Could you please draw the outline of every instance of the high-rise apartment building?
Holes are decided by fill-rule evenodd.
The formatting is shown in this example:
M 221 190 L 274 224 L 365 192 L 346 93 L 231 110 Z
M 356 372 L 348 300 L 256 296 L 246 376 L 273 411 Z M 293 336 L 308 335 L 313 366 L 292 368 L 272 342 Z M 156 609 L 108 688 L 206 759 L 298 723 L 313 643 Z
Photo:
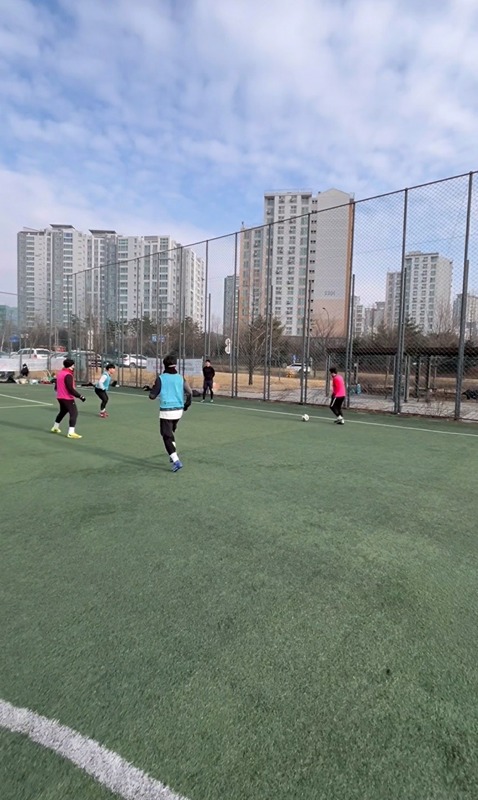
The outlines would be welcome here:
M 285 335 L 301 335 L 303 331 L 309 281 L 311 290 L 311 322 L 325 310 L 333 326 L 334 335 L 344 335 L 346 326 L 351 273 L 351 195 L 334 188 L 315 195 L 309 190 L 267 193 L 264 197 L 264 227 L 242 229 L 240 243 L 239 299 L 240 319 L 245 322 L 265 313 L 268 296 L 270 311 L 284 324 Z
M 366 333 L 366 308 L 360 301 L 360 297 L 356 296 L 354 297 L 353 312 L 352 334 L 354 338 L 358 338 L 363 337 Z
M 79 232 L 70 225 L 53 225 L 43 231 L 25 230 L 18 234 L 18 285 L 20 326 L 30 327 L 38 321 L 57 327 L 67 324 L 72 316 L 104 324 L 106 320 L 132 319 L 144 316 L 165 322 L 182 314 L 202 324 L 204 315 L 204 262 L 192 249 L 183 247 L 169 236 L 122 236 L 114 231 L 93 229 L 86 233 Z
M 451 260 L 436 252 L 426 253 L 417 251 L 407 253 L 405 259 L 405 318 L 419 327 L 424 333 L 441 332 L 449 329 L 451 325 L 451 291 L 453 264 Z M 388 328 L 397 327 L 399 322 L 401 283 L 401 272 L 388 272 L 386 281 L 385 323 Z
M 86 240 L 87 235 L 79 232 L 69 225 L 53 225 L 41 232 L 27 229 L 18 234 L 17 259 L 18 291 L 18 310 L 20 327 L 29 327 L 38 321 L 58 326 L 66 323 L 73 301 L 73 273 L 87 268 Z
M 465 324 L 465 332 L 466 338 L 473 339 L 478 338 L 478 295 L 466 294 L 466 301 Z M 453 328 L 457 333 L 460 327 L 462 303 L 463 294 L 458 294 L 455 299 L 453 306 Z
M 356 338 L 372 336 L 376 335 L 384 324 L 385 301 L 377 301 L 371 306 L 366 306 L 360 302 L 360 298 L 355 296 L 354 300 L 353 323 L 353 336 Z

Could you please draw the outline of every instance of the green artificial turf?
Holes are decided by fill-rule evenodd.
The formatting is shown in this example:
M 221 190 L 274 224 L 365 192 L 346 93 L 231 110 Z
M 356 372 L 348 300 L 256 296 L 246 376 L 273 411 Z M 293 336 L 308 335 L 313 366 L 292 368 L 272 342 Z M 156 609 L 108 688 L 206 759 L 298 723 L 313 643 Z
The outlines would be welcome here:
M 80 410 L 79 442 L 49 433 L 57 406 L 23 406 L 27 398 L 54 404 L 50 387 L 0 387 L 0 460 L 1 598 L 0 697 L 54 719 L 92 738 L 192 800 L 450 800 L 478 797 L 477 501 L 478 427 L 349 413 L 346 426 L 335 426 L 327 409 L 310 409 L 310 423 L 300 422 L 301 407 L 216 399 L 215 405 L 194 403 L 179 425 L 177 442 L 184 469 L 173 475 L 158 434 L 157 409 L 143 392 L 111 392 L 108 420 L 97 418 L 97 399 L 91 392 Z M 113 796 L 74 766 L 16 734 L 1 733 L 0 783 L 2 800 L 96 798 Z

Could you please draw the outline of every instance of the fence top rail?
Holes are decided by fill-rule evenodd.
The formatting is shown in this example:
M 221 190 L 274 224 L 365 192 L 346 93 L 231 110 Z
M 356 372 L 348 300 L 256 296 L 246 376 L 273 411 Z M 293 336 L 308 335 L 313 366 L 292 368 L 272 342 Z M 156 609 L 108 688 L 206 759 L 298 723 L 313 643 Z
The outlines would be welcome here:
M 412 186 L 386 192 L 357 200 L 351 196 L 347 202 L 327 208 L 311 210 L 303 214 L 297 214 L 284 220 L 277 220 L 250 226 L 244 226 L 238 230 L 183 245 L 179 243 L 174 247 L 167 250 L 121 260 L 123 265 L 136 261 L 149 259 L 158 260 L 167 253 L 191 249 L 199 245 L 203 245 L 233 237 L 237 237 L 246 232 L 250 232 L 260 229 L 267 228 L 304 217 L 318 215 L 342 208 L 364 204 L 371 201 L 400 194 L 418 189 L 468 177 L 478 175 L 478 170 L 472 170 L 467 172 Z M 81 275 L 98 270 L 105 270 L 118 264 L 118 260 L 104 264 L 93 266 L 67 276 L 72 281 Z M 23 230 L 35 230 L 29 228 Z M 279 194 L 280 192 L 269 193 Z
M 459 351 L 458 345 L 454 346 L 436 346 L 408 345 L 404 351 L 404 355 L 423 356 L 457 356 Z M 393 356 L 397 354 L 397 346 L 375 346 L 371 343 L 367 347 L 358 345 L 353 348 L 353 352 L 354 356 L 377 356 L 382 355 L 389 356 Z M 326 348 L 326 353 L 330 355 L 342 355 L 346 353 L 346 346 L 338 346 L 336 347 Z M 478 346 L 472 345 L 465 343 L 465 356 L 478 357 Z

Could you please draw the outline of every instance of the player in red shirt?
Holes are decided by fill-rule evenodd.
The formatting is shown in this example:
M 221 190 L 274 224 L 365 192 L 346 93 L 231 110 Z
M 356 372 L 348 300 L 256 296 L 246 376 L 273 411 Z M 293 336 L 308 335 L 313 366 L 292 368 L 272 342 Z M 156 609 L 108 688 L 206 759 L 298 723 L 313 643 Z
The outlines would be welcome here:
M 63 361 L 63 369 L 56 376 L 55 382 L 56 386 L 56 394 L 60 409 L 53 426 L 51 430 L 52 433 L 60 434 L 60 423 L 67 414 L 69 415 L 69 428 L 67 437 L 71 439 L 81 439 L 82 435 L 75 433 L 75 427 L 78 415 L 77 407 L 75 402 L 75 398 L 79 398 L 84 403 L 86 398 L 77 391 L 75 387 L 75 383 L 73 375 L 75 364 L 74 359 L 68 358 Z
M 329 371 L 332 378 L 332 394 L 330 408 L 337 419 L 334 421 L 338 424 L 344 424 L 344 419 L 342 415 L 342 408 L 346 395 L 346 391 L 345 382 L 342 376 L 337 373 L 337 369 L 335 367 L 331 367 Z

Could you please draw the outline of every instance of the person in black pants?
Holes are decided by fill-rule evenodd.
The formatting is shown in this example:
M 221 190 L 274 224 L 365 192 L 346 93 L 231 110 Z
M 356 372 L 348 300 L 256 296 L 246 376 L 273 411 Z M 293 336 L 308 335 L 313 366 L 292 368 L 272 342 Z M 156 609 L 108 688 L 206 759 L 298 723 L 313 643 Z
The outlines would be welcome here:
M 50 431 L 56 434 L 60 434 L 60 423 L 65 416 L 69 414 L 69 428 L 67 436 L 70 439 L 82 439 L 81 435 L 76 433 L 75 428 L 78 415 L 75 398 L 79 398 L 84 403 L 86 398 L 77 391 L 75 387 L 75 383 L 73 375 L 75 364 L 73 359 L 68 358 L 63 361 L 63 369 L 56 375 L 56 394 L 60 409 L 53 426 Z
M 346 398 L 346 387 L 344 379 L 338 372 L 334 366 L 329 369 L 332 381 L 332 393 L 330 407 L 331 411 L 336 417 L 335 423 L 344 425 L 344 419 L 342 413 L 342 406 Z
M 192 392 L 188 383 L 177 371 L 177 358 L 171 355 L 163 358 L 164 372 L 157 376 L 155 383 L 150 391 L 149 396 L 151 400 L 158 398 L 160 406 L 159 416 L 160 426 L 160 434 L 172 465 L 172 471 L 176 472 L 184 466 L 178 455 L 176 447 L 176 432 L 179 421 L 182 417 L 184 411 L 188 410 L 192 400 Z
M 109 400 L 108 391 L 115 369 L 115 365 L 112 363 L 107 363 L 100 378 L 95 384 L 95 393 L 101 401 L 100 411 L 99 416 L 102 418 L 108 417 L 108 413 L 106 411 L 106 406 Z
M 207 392 L 209 389 L 210 397 L 210 402 L 213 402 L 214 394 L 213 390 L 215 371 L 211 364 L 210 360 L 206 358 L 205 364 L 203 368 L 203 375 L 204 379 L 203 386 L 203 396 L 201 402 L 205 402 Z

